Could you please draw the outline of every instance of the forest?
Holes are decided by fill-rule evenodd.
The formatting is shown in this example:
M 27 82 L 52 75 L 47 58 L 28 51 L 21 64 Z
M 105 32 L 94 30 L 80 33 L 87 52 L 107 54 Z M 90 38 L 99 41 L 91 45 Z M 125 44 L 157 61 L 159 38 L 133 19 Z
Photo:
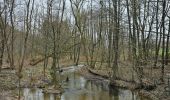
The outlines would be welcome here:
M 169 100 L 170 98 L 170 15 L 170 0 L 0 0 L 0 100 Z

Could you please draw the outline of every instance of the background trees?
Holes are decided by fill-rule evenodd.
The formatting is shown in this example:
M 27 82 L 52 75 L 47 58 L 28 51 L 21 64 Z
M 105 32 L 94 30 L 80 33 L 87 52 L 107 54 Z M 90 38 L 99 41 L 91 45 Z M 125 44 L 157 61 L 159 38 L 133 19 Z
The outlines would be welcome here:
M 153 64 L 156 67 L 161 64 L 162 82 L 163 80 L 165 64 L 168 65 L 169 57 L 169 7 L 169 1 L 163 0 L 157 0 L 153 1 L 147 0 L 127 0 L 123 1 L 117 0 L 42 0 L 40 5 L 38 0 L 5 0 L 0 2 L 0 70 L 4 65 L 8 65 L 12 68 L 19 69 L 18 73 L 21 73 L 25 62 L 29 60 L 33 62 L 41 58 L 41 61 L 44 61 L 44 78 L 45 76 L 45 72 L 49 62 L 52 60 L 51 70 L 54 76 L 57 68 L 59 70 L 61 66 L 60 61 L 63 59 L 70 58 L 77 66 L 80 62 L 84 62 L 92 68 L 98 68 L 100 69 L 105 68 L 112 69 L 113 72 L 111 76 L 114 79 L 120 77 L 120 69 L 123 63 L 130 63 L 131 69 L 133 69 L 133 77 L 137 74 L 139 81 L 143 76 L 143 66 L 149 66 L 152 71 Z M 53 78 L 55 82 L 55 77 L 53 77 Z

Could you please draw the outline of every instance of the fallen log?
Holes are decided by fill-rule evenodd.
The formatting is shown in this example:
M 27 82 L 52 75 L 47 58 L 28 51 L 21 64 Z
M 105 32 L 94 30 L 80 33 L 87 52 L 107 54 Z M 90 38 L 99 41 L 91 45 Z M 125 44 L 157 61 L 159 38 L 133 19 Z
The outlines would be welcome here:
M 45 58 L 34 59 L 30 60 L 30 63 L 28 63 L 32 66 L 34 66 L 41 62 L 45 60 L 47 58 L 43 57 Z M 53 56 L 53 54 L 52 54 L 51 54 L 46 57 L 48 58 Z M 62 53 L 71 53 L 69 52 L 59 52 Z
M 93 74 L 99 76 L 100 76 L 106 79 L 109 79 L 109 76 L 105 75 L 102 75 L 89 68 L 88 67 L 88 71 Z
M 43 58 L 34 59 L 30 60 L 30 63 L 28 63 L 32 66 L 34 66 L 41 62 L 45 60 L 46 58 L 45 57 Z M 47 58 L 52 57 L 52 54 L 51 54 L 47 56 Z

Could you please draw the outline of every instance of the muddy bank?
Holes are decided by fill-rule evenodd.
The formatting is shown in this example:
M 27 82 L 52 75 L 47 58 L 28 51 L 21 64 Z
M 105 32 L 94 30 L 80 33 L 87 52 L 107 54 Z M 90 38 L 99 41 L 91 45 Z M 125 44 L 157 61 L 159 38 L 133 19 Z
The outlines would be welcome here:
M 79 71 L 78 69 L 78 73 L 83 75 L 86 79 L 91 80 L 99 81 L 107 83 L 109 85 L 113 85 L 114 83 L 114 86 L 122 88 L 131 89 L 129 90 L 134 90 L 139 88 L 139 85 L 133 82 L 129 82 L 121 80 L 114 80 L 114 82 L 112 82 L 110 81 L 108 76 L 99 74 L 100 73 L 94 72 L 90 69 L 86 67 L 81 68 Z
M 17 89 L 19 86 L 19 80 L 16 74 L 16 70 L 6 69 L 5 70 L 3 69 L 0 73 L 0 100 L 16 100 L 18 99 L 18 95 L 19 91 Z M 38 74 L 33 77 L 28 77 L 26 72 L 24 70 L 23 73 L 23 77 L 20 82 L 21 84 L 20 83 L 20 88 L 42 88 L 46 86 L 46 85 L 50 83 L 50 80 L 48 78 L 44 79 L 41 77 L 39 76 L 44 76 L 40 73 L 36 73 Z M 23 100 L 22 98 L 21 100 Z
M 170 100 L 170 98 L 165 94 L 164 93 L 164 85 L 162 85 L 158 86 L 151 90 L 146 90 L 145 88 L 141 88 L 139 84 L 137 83 L 125 80 L 114 80 L 114 82 L 109 81 L 109 77 L 106 74 L 104 75 L 98 72 L 94 71 L 93 70 L 86 67 L 81 68 L 80 71 L 79 69 L 77 73 L 78 73 L 82 75 L 87 79 L 89 80 L 93 80 L 97 82 L 104 82 L 109 85 L 109 84 L 121 88 L 129 89 L 133 91 L 137 91 L 139 94 L 140 95 L 144 97 L 148 98 L 152 100 Z

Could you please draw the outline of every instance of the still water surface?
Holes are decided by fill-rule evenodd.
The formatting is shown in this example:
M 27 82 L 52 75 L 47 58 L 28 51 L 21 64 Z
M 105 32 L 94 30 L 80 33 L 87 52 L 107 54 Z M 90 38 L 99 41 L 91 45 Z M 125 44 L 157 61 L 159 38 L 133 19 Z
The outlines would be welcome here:
M 74 72 L 74 67 L 73 67 L 68 70 L 63 72 L 61 76 L 62 78 L 60 79 L 64 82 L 62 82 L 62 86 L 64 87 L 65 91 L 63 94 L 59 95 L 51 94 L 47 94 L 43 93 L 41 89 L 31 89 L 27 88 L 23 89 L 22 94 L 24 96 L 24 100 L 149 100 L 138 95 L 137 92 L 133 92 L 129 90 L 120 89 L 120 88 L 109 89 L 108 84 L 106 83 L 98 82 L 96 85 L 96 82 L 87 80 L 82 76 Z M 65 81 L 66 77 L 69 77 L 69 81 L 67 82 Z

